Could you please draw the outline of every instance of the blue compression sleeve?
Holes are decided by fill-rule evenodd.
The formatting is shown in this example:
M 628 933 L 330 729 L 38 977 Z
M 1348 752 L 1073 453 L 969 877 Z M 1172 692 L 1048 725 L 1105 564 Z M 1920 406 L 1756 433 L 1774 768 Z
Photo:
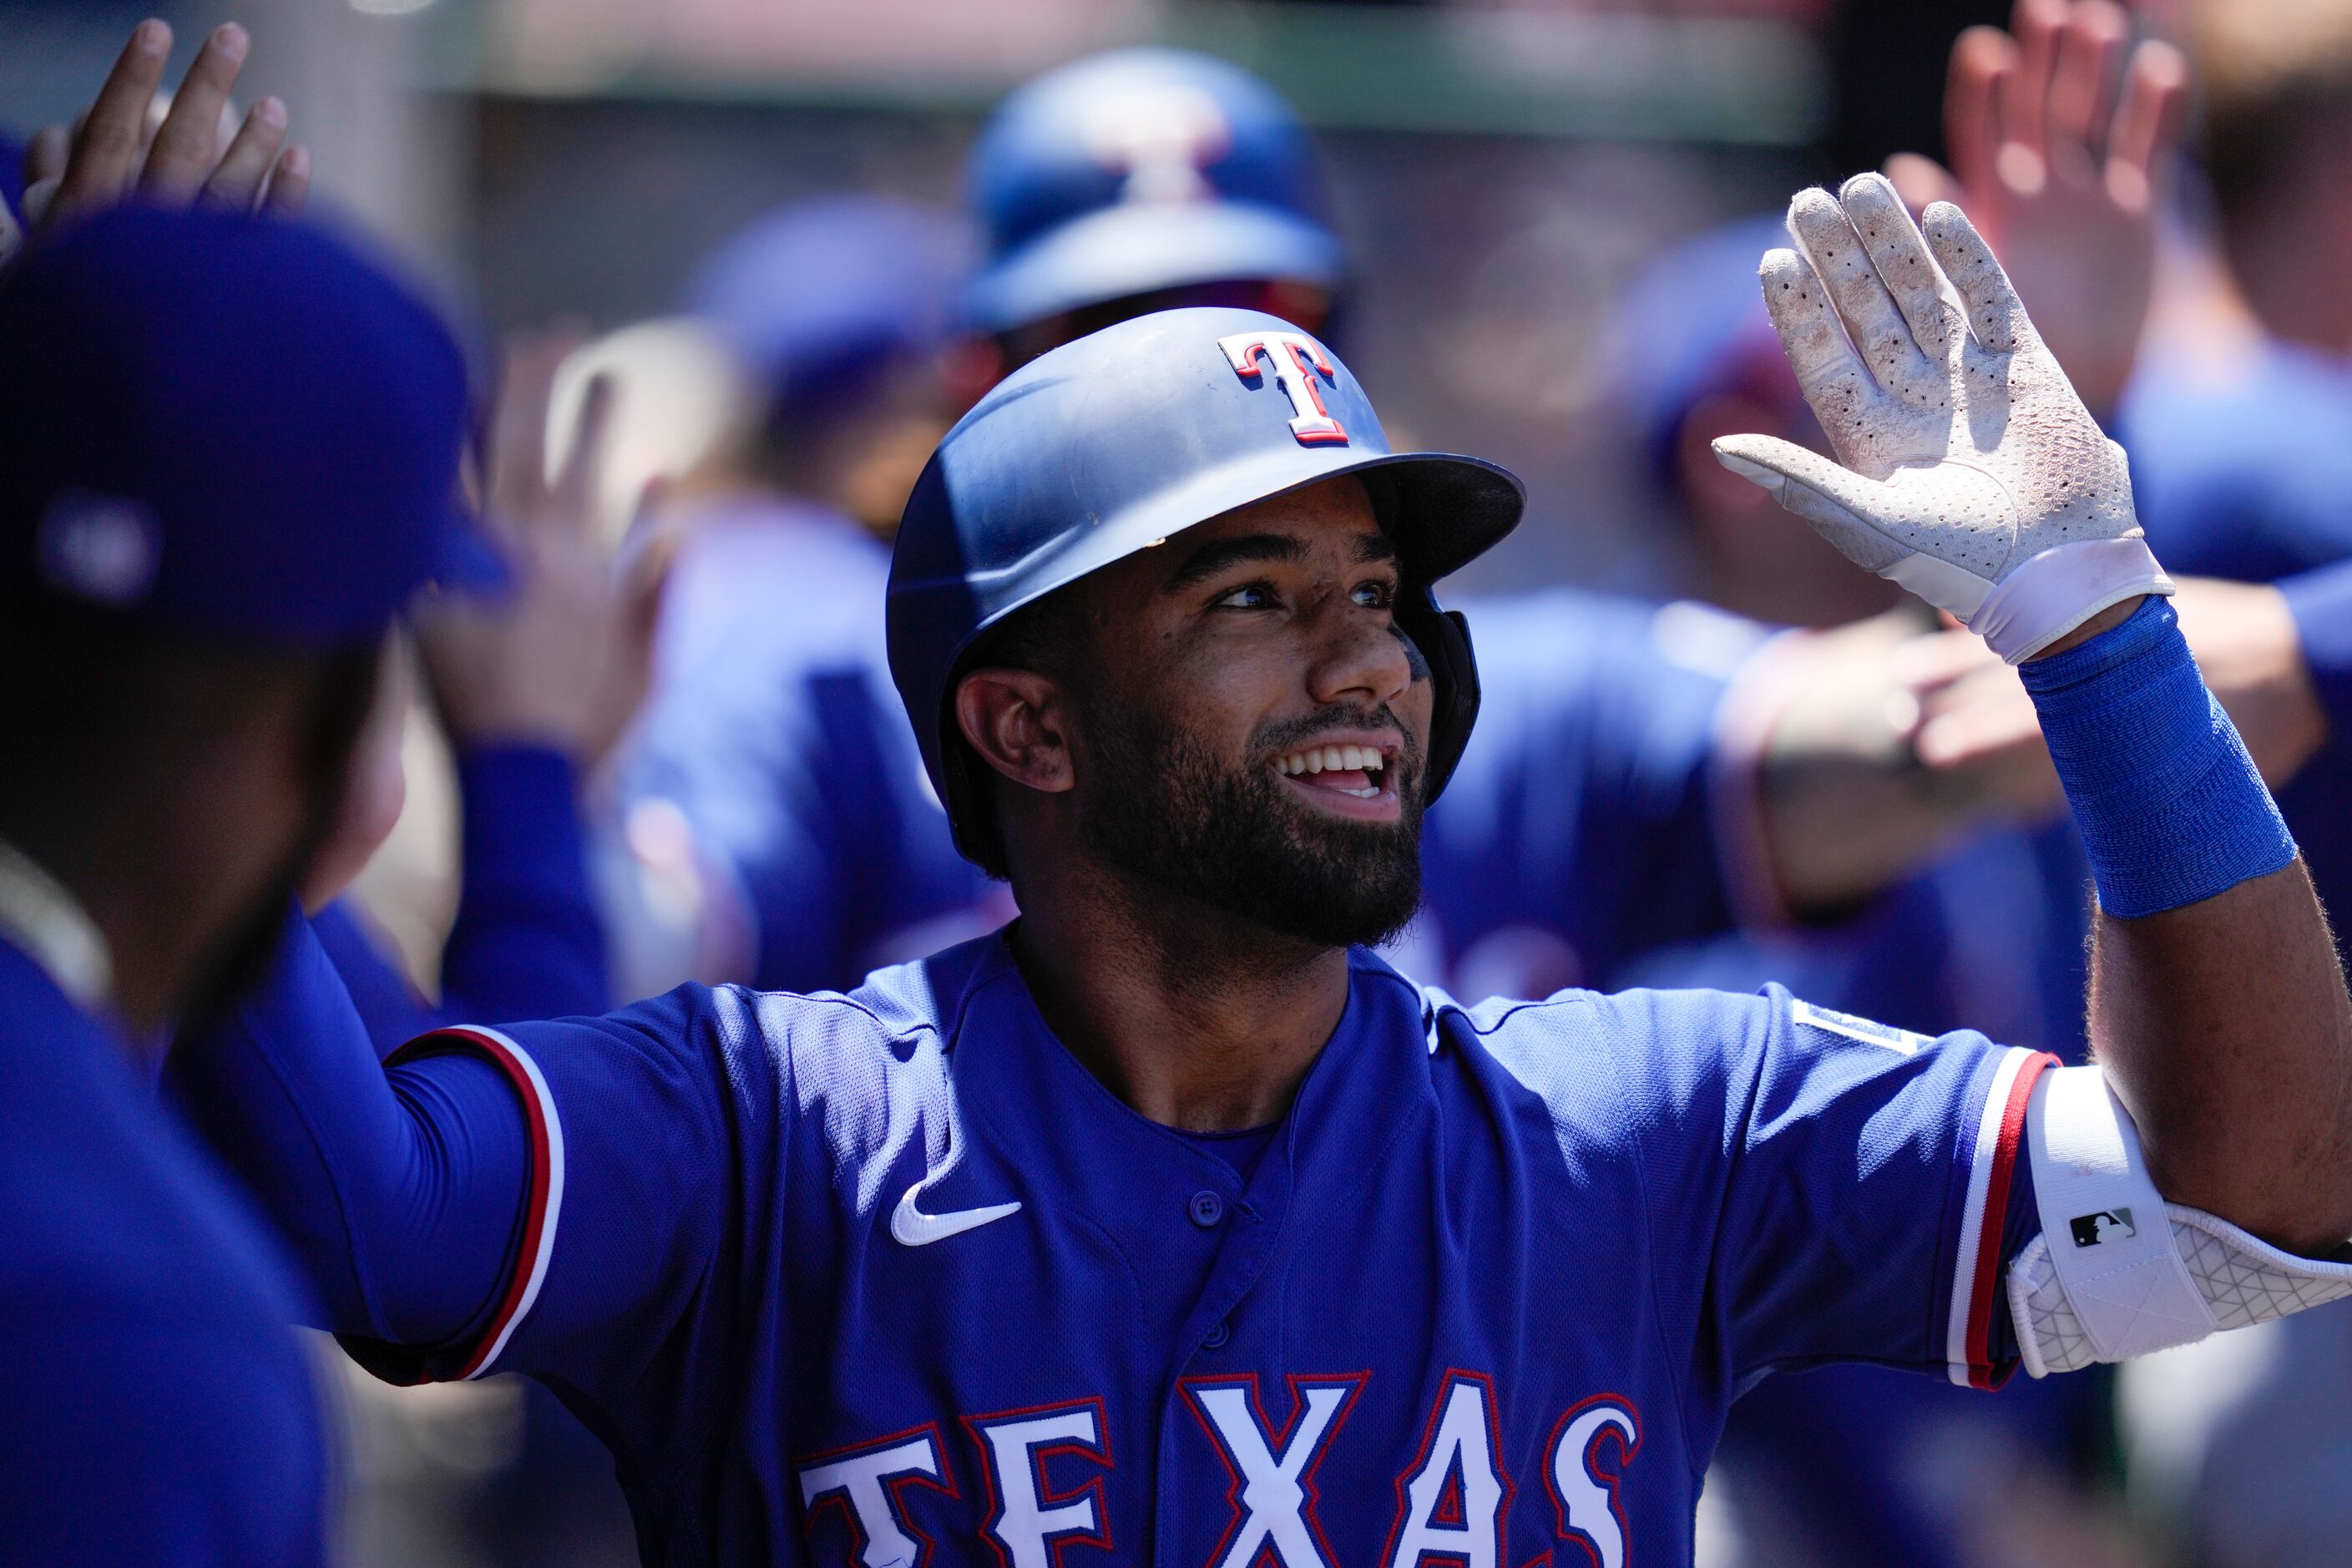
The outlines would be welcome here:
M 541 746 L 510 745 L 471 748 L 457 760 L 463 818 L 462 900 L 443 954 L 441 1016 L 448 1021 L 483 1023 L 604 1013 L 614 1004 L 604 929 L 590 889 L 573 763 L 561 752 Z
M 299 1260 L 335 1331 L 421 1346 L 466 1338 L 489 1319 L 520 1243 L 530 1166 L 526 1114 L 509 1081 L 487 1062 L 467 1054 L 436 1054 L 388 1069 L 381 1065 L 341 979 L 302 917 L 291 914 L 269 976 L 233 1014 L 176 1044 L 170 1062 L 174 1089 L 212 1144 L 255 1191 Z
M 2194 903 L 2291 863 L 2296 847 L 2231 722 L 2205 688 L 2168 601 L 2151 596 L 2127 620 L 2075 648 L 2019 667 L 2086 847 L 2103 909 L 2114 917 L 2137 918 Z

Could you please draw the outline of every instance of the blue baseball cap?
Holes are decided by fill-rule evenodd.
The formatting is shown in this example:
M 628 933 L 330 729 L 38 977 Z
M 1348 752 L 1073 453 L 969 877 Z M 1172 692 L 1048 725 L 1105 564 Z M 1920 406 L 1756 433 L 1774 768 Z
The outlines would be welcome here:
M 1749 384 L 1759 375 L 1784 384 L 1792 402 L 1799 394 L 1757 284 L 1759 262 L 1766 250 L 1791 244 L 1783 216 L 1777 213 L 1738 219 L 1711 227 L 1659 253 L 1641 269 L 1619 298 L 1610 356 L 1617 404 L 1633 425 L 1646 463 L 1661 484 L 1672 479 L 1676 437 L 1688 415 L 1706 398 Z
M 1192 285 L 1236 280 L 1286 279 L 1335 288 L 1346 273 L 1343 248 L 1326 220 L 1319 164 L 1308 132 L 1286 102 L 1267 83 L 1230 62 L 1190 51 L 1134 47 L 1096 56 L 1040 76 L 1009 96 L 983 128 L 968 167 L 969 197 L 986 237 L 987 260 L 965 297 L 971 324 L 992 332 L 1087 305 Z
M 498 554 L 467 517 L 458 498 L 458 461 L 468 413 L 466 361 L 448 330 L 428 305 L 342 241 L 315 228 L 241 215 L 123 207 L 93 217 L 36 247 L 0 279 L 0 599 L 78 603 L 157 626 L 306 649 L 373 639 L 428 580 L 484 586 L 502 578 Z
M 877 195 L 834 195 L 797 202 L 772 212 L 727 240 L 700 266 L 687 292 L 687 307 L 762 381 L 779 405 L 832 401 L 883 367 L 939 352 L 955 323 L 958 293 L 971 271 L 972 248 L 963 226 L 945 212 L 912 202 Z

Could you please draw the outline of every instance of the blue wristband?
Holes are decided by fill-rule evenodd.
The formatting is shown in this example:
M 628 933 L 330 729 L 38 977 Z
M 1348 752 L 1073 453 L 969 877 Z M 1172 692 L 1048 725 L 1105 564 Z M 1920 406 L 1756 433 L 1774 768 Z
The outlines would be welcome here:
M 2168 602 L 2152 596 L 2125 622 L 2074 649 L 2019 667 L 2086 847 L 2101 905 L 2112 916 L 2137 918 L 2194 903 L 2292 862 L 2296 847 L 2231 722 L 2204 686 Z

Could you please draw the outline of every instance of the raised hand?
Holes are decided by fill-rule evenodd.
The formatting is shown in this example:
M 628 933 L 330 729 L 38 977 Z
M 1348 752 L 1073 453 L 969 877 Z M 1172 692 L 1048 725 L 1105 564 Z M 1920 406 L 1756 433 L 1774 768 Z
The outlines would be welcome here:
M 1968 625 L 2013 664 L 2042 651 L 2102 611 L 2140 595 L 2171 591 L 2136 521 L 2124 453 L 2101 432 L 2044 344 L 1986 243 L 1958 207 L 1939 202 L 1927 209 L 1924 237 L 1883 175 L 1853 178 L 1837 199 L 1817 188 L 1800 193 L 1790 209 L 1789 227 L 1800 248 L 1768 251 L 1759 270 L 1767 305 L 1800 384 L 1837 458 L 1834 461 L 1780 438 L 1743 434 L 1713 444 L 1724 466 L 1763 486 L 1858 564 L 1900 584 Z
M 621 735 L 649 687 L 652 639 L 661 583 L 661 552 L 642 550 L 620 571 L 595 528 L 595 493 L 612 405 L 610 383 L 593 382 L 583 402 L 574 436 L 560 470 L 549 475 L 547 435 L 553 382 L 571 343 L 553 339 L 523 346 L 509 356 L 489 451 L 486 514 L 503 542 L 516 579 L 507 595 L 490 600 L 454 596 L 432 604 L 418 618 L 419 640 L 434 694 L 453 735 L 470 743 L 522 742 L 553 746 L 585 766 L 600 758 Z
M 292 216 L 306 203 L 311 167 L 307 149 L 286 143 L 289 117 L 284 102 L 271 96 L 257 101 L 237 124 L 230 120 L 230 96 L 250 46 L 246 30 L 232 22 L 216 28 L 202 46 L 160 117 L 153 112 L 173 42 L 170 26 L 152 18 L 137 26 L 94 101 L 72 131 L 47 127 L 28 144 L 26 209 L 37 230 L 133 199 L 174 205 L 204 205 Z
M 1968 29 L 1954 44 L 1944 104 L 1950 173 L 1917 153 L 1898 154 L 1886 171 L 1915 213 L 1941 199 L 1969 210 L 2043 328 L 2045 340 L 2087 404 L 2103 414 L 2114 410 L 2130 373 L 2151 297 L 2156 251 L 2157 185 L 2180 130 L 2189 76 L 2181 52 L 2158 39 L 2132 44 L 2130 16 L 2109 0 L 2019 0 L 2010 34 L 1988 26 Z

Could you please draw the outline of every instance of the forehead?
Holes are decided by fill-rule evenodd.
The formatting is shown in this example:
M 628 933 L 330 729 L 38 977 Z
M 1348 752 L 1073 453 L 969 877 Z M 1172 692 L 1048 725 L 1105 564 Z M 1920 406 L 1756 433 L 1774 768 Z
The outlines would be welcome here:
M 1163 546 L 1143 553 L 1158 573 L 1171 572 L 1204 547 L 1243 538 L 1273 534 L 1293 537 L 1310 548 L 1323 542 L 1355 553 L 1360 540 L 1382 534 L 1379 518 L 1363 480 L 1352 474 L 1341 475 L 1233 510 L 1171 537 Z

